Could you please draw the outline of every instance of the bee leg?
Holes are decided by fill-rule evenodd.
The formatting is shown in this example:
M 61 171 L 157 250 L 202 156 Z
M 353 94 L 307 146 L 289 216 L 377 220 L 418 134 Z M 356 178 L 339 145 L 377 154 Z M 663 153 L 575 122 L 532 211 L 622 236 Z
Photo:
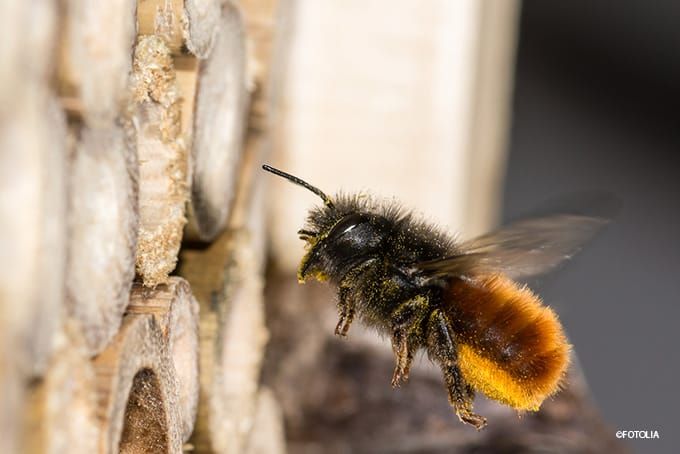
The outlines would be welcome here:
M 422 337 L 422 322 L 425 318 L 429 309 L 429 303 L 426 297 L 422 296 L 418 296 L 403 303 L 392 313 L 391 318 L 393 332 L 392 337 L 392 344 L 396 359 L 396 364 L 391 384 L 395 387 L 408 380 L 410 369 L 415 352 L 420 344 Z
M 309 230 L 301 229 L 297 231 L 297 233 L 300 239 L 306 241 L 318 235 L 317 233 Z
M 450 403 L 454 408 L 459 419 L 463 422 L 472 425 L 479 431 L 486 426 L 486 419 L 472 412 L 472 404 L 474 397 L 474 392 L 464 379 L 457 364 L 457 349 L 455 337 L 445 316 L 440 310 L 436 309 L 430 315 L 427 325 L 427 336 L 426 340 L 429 357 L 439 364 L 443 373 Z
M 354 317 L 355 310 L 354 307 L 354 303 L 351 299 L 349 293 L 349 287 L 341 285 L 339 292 L 339 299 L 338 303 L 339 319 L 335 329 L 335 334 L 344 337 L 346 336 Z
M 335 334 L 344 337 L 346 336 L 355 315 L 355 302 L 351 294 L 352 287 L 359 276 L 368 268 L 372 265 L 372 262 L 365 262 L 365 263 L 351 270 L 341 281 L 339 286 L 338 303 L 339 320 L 335 329 Z

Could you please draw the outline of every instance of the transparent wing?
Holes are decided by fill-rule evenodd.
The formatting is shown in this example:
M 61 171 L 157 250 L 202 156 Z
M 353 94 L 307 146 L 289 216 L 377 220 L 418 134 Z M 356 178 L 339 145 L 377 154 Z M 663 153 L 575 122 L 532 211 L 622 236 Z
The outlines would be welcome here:
M 458 255 L 416 264 L 414 268 L 427 275 L 475 276 L 500 272 L 513 279 L 528 277 L 547 272 L 574 255 L 586 241 L 609 221 L 604 218 L 567 214 L 559 214 L 550 216 L 524 219 L 503 227 L 498 230 L 465 242 L 460 247 L 462 252 Z

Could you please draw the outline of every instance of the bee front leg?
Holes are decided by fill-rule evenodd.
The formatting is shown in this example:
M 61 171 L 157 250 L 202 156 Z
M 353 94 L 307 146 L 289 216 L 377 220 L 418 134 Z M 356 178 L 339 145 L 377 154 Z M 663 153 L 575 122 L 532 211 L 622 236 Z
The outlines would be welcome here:
M 350 296 L 349 286 L 340 285 L 338 305 L 339 319 L 335 329 L 335 334 L 344 337 L 346 336 L 354 317 L 355 312 L 354 303 Z
M 454 408 L 459 419 L 463 422 L 472 425 L 479 431 L 486 426 L 486 419 L 472 412 L 472 405 L 474 397 L 474 391 L 466 383 L 457 364 L 457 347 L 454 334 L 446 317 L 438 308 L 431 313 L 427 323 L 427 336 L 426 340 L 429 358 L 438 363 L 443 373 L 450 403 Z
M 415 352 L 422 342 L 422 322 L 425 318 L 429 309 L 429 303 L 427 298 L 420 295 L 403 303 L 395 310 L 391 316 L 392 327 L 393 331 L 392 338 L 392 344 L 396 359 L 396 364 L 392 380 L 392 387 L 398 387 L 403 382 L 407 381 L 410 369 Z
M 369 260 L 354 268 L 343 277 L 339 285 L 338 304 L 339 320 L 335 329 L 335 334 L 344 337 L 346 336 L 355 315 L 355 302 L 351 291 L 357 279 L 373 264 L 373 260 Z

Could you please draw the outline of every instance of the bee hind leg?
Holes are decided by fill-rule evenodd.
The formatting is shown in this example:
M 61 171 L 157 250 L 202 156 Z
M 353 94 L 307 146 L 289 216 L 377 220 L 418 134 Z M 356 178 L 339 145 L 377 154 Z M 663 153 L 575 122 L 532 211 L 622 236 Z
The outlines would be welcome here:
M 454 334 L 446 317 L 440 310 L 436 309 L 430 315 L 427 325 L 427 332 L 426 343 L 429 357 L 439 365 L 443 374 L 450 404 L 454 407 L 457 415 L 462 422 L 471 425 L 480 431 L 487 423 L 485 418 L 471 411 L 475 392 L 465 381 L 457 364 L 457 348 Z
M 392 380 L 392 387 L 398 387 L 403 382 L 408 380 L 410 369 L 414 355 L 417 349 L 422 343 L 422 323 L 429 311 L 429 302 L 426 297 L 419 295 L 401 304 L 391 315 L 392 331 L 392 344 L 396 359 L 396 364 Z

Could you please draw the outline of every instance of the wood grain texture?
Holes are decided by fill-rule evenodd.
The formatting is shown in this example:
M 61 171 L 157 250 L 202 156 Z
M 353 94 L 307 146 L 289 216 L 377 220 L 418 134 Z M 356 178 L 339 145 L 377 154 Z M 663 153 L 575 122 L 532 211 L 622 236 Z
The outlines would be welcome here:
M 154 452 L 181 453 L 182 424 L 180 418 L 178 400 L 178 384 L 169 350 L 160 327 L 154 316 L 147 314 L 129 314 L 124 319 L 120 330 L 109 345 L 93 362 L 96 380 L 97 400 L 97 418 L 100 428 L 98 453 L 135 453 Z
M 168 48 L 163 39 L 155 35 L 140 37 L 135 50 L 133 80 L 133 100 L 135 105 L 133 119 L 137 134 L 137 147 L 139 159 L 140 182 L 139 189 L 140 223 L 137 251 L 137 271 L 146 286 L 150 287 L 167 282 L 168 275 L 175 268 L 184 226 L 186 222 L 185 209 L 189 184 L 189 158 L 181 130 L 181 96 L 177 86 L 173 62 Z
M 191 141 L 193 168 L 190 213 L 190 222 L 187 234 L 192 238 L 207 241 L 213 239 L 225 226 L 230 208 L 233 202 L 236 176 L 241 158 L 247 114 L 248 96 L 246 88 L 246 65 L 245 42 L 243 19 L 240 10 L 229 2 L 225 2 L 222 7 L 215 44 L 209 56 L 204 60 L 200 60 Z
M 72 124 L 72 150 L 69 162 L 69 178 L 70 190 L 68 220 L 68 258 L 66 276 L 67 299 L 66 304 L 68 316 L 80 321 L 88 351 L 92 355 L 99 353 L 113 337 L 119 328 L 124 311 L 128 303 L 129 293 L 135 273 L 135 259 L 139 218 L 138 199 L 138 165 L 135 145 L 121 125 L 114 122 L 108 127 L 102 128 L 85 126 L 79 129 L 76 124 Z
M 188 282 L 182 278 L 170 277 L 168 284 L 160 285 L 154 289 L 148 289 L 138 282 L 131 291 L 130 302 L 127 312 L 133 314 L 149 314 L 154 316 L 165 338 L 172 357 L 173 364 L 178 381 L 179 389 L 178 403 L 182 426 L 182 435 L 183 441 L 187 441 L 193 430 L 196 416 L 199 392 L 199 356 L 198 345 L 199 339 L 198 328 L 199 318 L 198 314 L 199 306 L 192 294 Z
M 264 325 L 262 271 L 263 267 L 262 194 L 257 187 L 254 171 L 260 159 L 254 153 L 247 155 L 239 183 L 239 190 L 228 228 L 206 248 L 182 250 L 180 274 L 188 280 L 201 307 L 200 337 L 201 383 L 198 418 L 191 442 L 199 452 L 240 453 L 246 446 L 256 408 L 259 376 L 267 335 Z
M 199 58 L 205 58 L 210 54 L 216 38 L 220 14 L 220 0 L 139 0 L 137 8 L 138 14 L 138 34 L 143 35 L 155 35 L 163 38 L 173 55 L 182 55 L 188 52 Z

